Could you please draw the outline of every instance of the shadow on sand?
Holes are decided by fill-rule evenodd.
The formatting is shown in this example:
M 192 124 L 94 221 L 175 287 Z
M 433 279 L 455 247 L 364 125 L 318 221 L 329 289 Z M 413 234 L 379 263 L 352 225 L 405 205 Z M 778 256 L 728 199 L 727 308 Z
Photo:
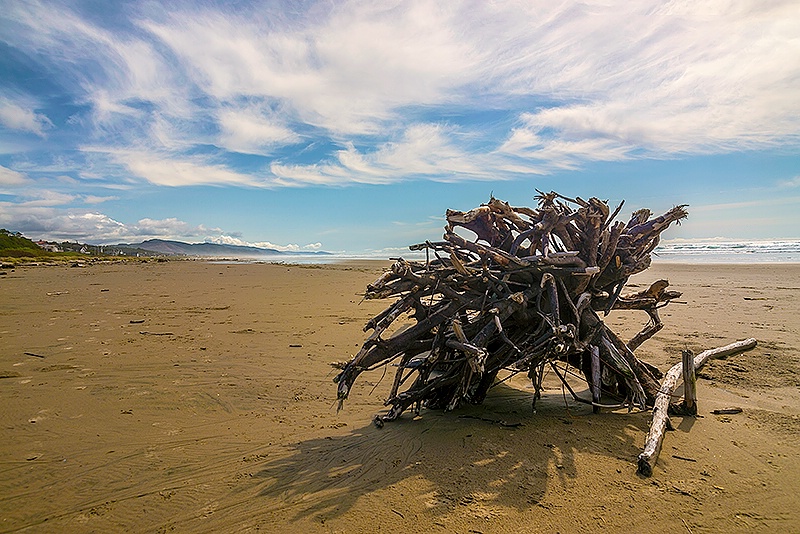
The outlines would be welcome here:
M 567 408 L 560 394 L 554 393 L 540 400 L 535 413 L 531 410 L 529 393 L 501 385 L 495 389 L 481 406 L 464 408 L 448 413 L 423 410 L 422 416 L 412 419 L 410 413 L 380 429 L 370 425 L 344 436 L 309 440 L 296 444 L 288 456 L 268 462 L 254 476 L 264 484 L 259 494 L 268 500 L 267 508 L 279 507 L 293 520 L 304 518 L 323 520 L 347 513 L 361 496 L 398 484 L 412 477 L 420 479 L 415 488 L 430 488 L 414 497 L 434 513 L 445 513 L 476 500 L 521 510 L 534 506 L 544 497 L 549 480 L 569 479 L 580 476 L 575 460 L 577 453 L 602 456 L 628 461 L 635 470 L 635 459 L 640 451 L 634 441 L 641 441 L 648 428 L 649 414 L 623 412 L 592 414 L 590 408 L 572 403 Z M 515 427 L 505 425 L 522 423 Z

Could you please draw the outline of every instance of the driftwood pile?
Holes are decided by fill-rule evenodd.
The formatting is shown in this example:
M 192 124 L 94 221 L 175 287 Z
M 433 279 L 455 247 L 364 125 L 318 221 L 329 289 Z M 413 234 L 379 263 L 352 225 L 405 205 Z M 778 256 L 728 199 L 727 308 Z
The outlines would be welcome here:
M 534 385 L 533 403 L 540 397 L 543 377 L 548 366 L 566 383 L 564 372 L 570 365 L 584 374 L 593 397 L 589 402 L 595 407 L 652 407 L 659 392 L 661 371 L 635 356 L 634 350 L 663 327 L 657 310 L 681 294 L 667 289 L 668 281 L 658 280 L 643 292 L 622 296 L 622 291 L 629 277 L 648 268 L 661 232 L 687 216 L 685 206 L 677 206 L 656 218 L 646 209 L 635 211 L 627 222 L 614 222 L 622 207 L 622 203 L 612 212 L 605 200 L 568 198 L 554 192 L 538 194 L 538 208 L 514 207 L 496 198 L 468 212 L 447 210 L 444 240 L 413 245 L 409 249 L 426 252 L 426 261 L 397 260 L 389 270 L 367 288 L 365 299 L 395 299 L 392 304 L 366 324 L 364 331 L 373 330 L 355 357 L 343 364 L 337 378 L 340 407 L 361 372 L 393 363 L 398 366 L 386 405 L 389 411 L 375 417 L 376 426 L 395 419 L 410 407 L 417 414 L 421 408 L 453 410 L 463 403 L 481 404 L 501 370 L 527 373 Z M 626 343 L 600 319 L 612 309 L 643 309 L 651 318 L 641 331 Z M 398 328 L 393 324 L 405 315 L 414 322 L 409 326 Z M 603 397 L 616 399 L 613 404 L 602 404 Z

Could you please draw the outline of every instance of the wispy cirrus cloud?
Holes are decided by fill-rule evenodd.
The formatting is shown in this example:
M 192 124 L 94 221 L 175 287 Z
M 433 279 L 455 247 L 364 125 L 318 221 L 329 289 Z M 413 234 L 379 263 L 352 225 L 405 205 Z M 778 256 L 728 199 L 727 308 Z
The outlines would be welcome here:
M 99 204 L 110 201 L 119 200 L 119 196 L 103 196 L 91 195 L 87 195 L 83 197 L 84 203 L 89 204 Z
M 0 187 L 5 186 L 10 186 L 14 187 L 24 185 L 30 183 L 30 181 L 26 175 L 20 172 L 15 171 L 2 166 L 0 166 Z
M 0 124 L 9 129 L 32 133 L 42 138 L 46 136 L 46 131 L 53 126 L 49 118 L 45 115 L 36 111 L 30 102 L 26 102 L 23 97 L 22 102 L 16 102 L 9 98 L 0 96 Z
M 142 147 L 126 149 L 99 147 L 84 147 L 85 151 L 90 152 L 120 168 L 129 175 L 155 185 L 172 187 L 206 185 L 260 187 L 268 186 L 269 183 L 253 175 L 232 170 L 224 165 L 212 161 L 207 156 L 195 155 L 177 156 L 164 151 L 149 150 Z
M 55 206 L 65 206 L 75 204 L 94 205 L 118 199 L 112 196 L 106 196 L 86 195 L 71 193 L 66 193 L 62 191 L 50 189 L 44 189 L 37 187 L 31 187 L 32 182 L 25 180 L 20 184 L 24 186 L 15 189 L 16 202 L 14 204 L 8 203 L 4 204 L 7 209 L 25 209 L 34 207 Z M 0 185 L 2 185 L 3 168 L 0 166 Z
M 692 212 L 697 213 L 716 212 L 738 210 L 756 207 L 760 207 L 765 206 L 769 207 L 782 206 L 787 206 L 795 204 L 800 201 L 800 197 L 796 196 L 783 196 L 779 197 L 766 199 L 748 200 L 715 204 L 703 204 L 692 207 Z
M 325 184 L 332 185 L 352 183 L 384 184 L 423 178 L 444 181 L 463 179 L 484 180 L 497 178 L 488 165 L 481 165 L 480 161 L 483 157 L 472 155 L 458 145 L 453 139 L 458 136 L 452 129 L 438 124 L 411 124 L 394 140 L 387 141 L 370 150 L 357 149 L 353 143 L 348 143 L 329 160 L 320 164 L 300 165 L 273 163 L 270 170 L 284 185 Z
M 800 176 L 795 176 L 795 177 L 779 182 L 778 187 L 783 189 L 787 189 L 796 188 L 800 187 Z
M 220 128 L 219 143 L 225 149 L 235 152 L 269 155 L 274 147 L 298 143 L 303 138 L 288 127 L 285 120 L 273 113 L 264 111 L 255 106 L 248 108 L 220 111 L 218 118 Z
M 452 19 L 458 13 L 431 3 L 385 6 L 361 2 L 338 4 L 328 11 L 312 10 L 308 17 L 287 20 L 274 9 L 260 7 L 243 13 L 221 13 L 205 9 L 176 12 L 159 21 L 142 21 L 142 26 L 163 41 L 183 63 L 195 82 L 205 93 L 221 102 L 234 102 L 243 95 L 258 95 L 278 100 L 296 113 L 300 121 L 329 131 L 333 134 L 377 134 L 391 118 L 397 119 L 397 107 L 443 101 L 453 87 L 474 79 L 472 69 L 477 55 L 469 41 L 460 39 L 452 31 Z
M 786 0 L 772 2 L 707 0 L 703 2 L 537 3 L 414 2 L 376 5 L 365 0 L 313 5 L 301 13 L 280 4 L 245 6 L 223 11 L 210 4 L 180 3 L 168 10 L 148 4 L 131 4 L 123 21 L 88 19 L 66 6 L 57 10 L 36 2 L 14 6 L 10 17 L 24 30 L 4 35 L 3 39 L 63 73 L 76 101 L 88 102 L 95 137 L 88 145 L 96 152 L 104 143 L 111 154 L 124 150 L 151 151 L 131 172 L 156 177 L 150 182 L 164 185 L 265 183 L 257 176 L 245 178 L 233 163 L 218 164 L 193 181 L 185 176 L 193 170 L 187 159 L 198 147 L 214 144 L 224 151 L 264 156 L 277 176 L 269 185 L 368 183 L 395 182 L 401 175 L 450 180 L 578 168 L 588 162 L 709 153 L 799 144 L 800 116 L 795 94 L 800 65 L 797 3 Z M 504 111 L 518 118 L 503 134 L 486 132 L 450 111 L 452 107 Z M 5 119 L 43 136 L 46 116 L 12 105 Z M 297 159 L 280 148 L 324 139 L 332 148 L 312 162 Z M 420 131 L 419 123 L 467 135 L 441 134 L 420 152 L 405 155 L 402 150 L 421 148 L 408 138 Z M 148 159 L 161 161 L 177 178 L 145 168 Z

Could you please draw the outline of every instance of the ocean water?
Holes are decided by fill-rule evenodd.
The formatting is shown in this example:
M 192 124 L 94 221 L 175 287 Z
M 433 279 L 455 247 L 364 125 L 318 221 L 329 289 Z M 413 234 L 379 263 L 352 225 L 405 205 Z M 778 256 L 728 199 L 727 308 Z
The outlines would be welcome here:
M 699 241 L 695 242 L 683 241 L 664 242 L 656 248 L 653 254 L 653 263 L 660 263 L 667 262 L 680 263 L 800 263 L 800 240 L 783 240 L 733 241 Z
M 746 241 L 695 241 L 682 240 L 665 242 L 658 246 L 652 254 L 653 263 L 727 263 L 748 264 L 771 263 L 800 263 L 800 240 Z M 317 256 L 299 255 L 284 255 L 276 257 L 244 258 L 237 260 L 210 260 L 214 263 L 268 263 L 291 264 L 325 264 L 364 260 L 388 260 L 399 257 L 411 260 L 425 260 L 425 252 L 415 251 L 394 251 L 390 253 L 334 254 Z

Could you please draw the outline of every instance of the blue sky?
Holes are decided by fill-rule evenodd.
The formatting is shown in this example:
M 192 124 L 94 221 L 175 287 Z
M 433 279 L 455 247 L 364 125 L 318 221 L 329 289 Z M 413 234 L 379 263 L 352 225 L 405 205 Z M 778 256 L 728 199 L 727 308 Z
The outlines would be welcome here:
M 495 196 L 516 205 L 534 206 L 535 189 L 626 202 L 623 216 L 642 206 L 658 212 L 688 202 L 690 219 L 664 236 L 668 239 L 800 239 L 800 4 L 795 0 L 709 1 L 465 2 L 416 1 L 172 2 L 166 7 L 150 1 L 5 2 L 0 19 L 0 226 L 36 238 L 102 243 L 134 242 L 155 238 L 268 246 L 288 250 L 319 250 L 388 256 L 412 243 L 441 237 L 445 209 L 470 209 Z

